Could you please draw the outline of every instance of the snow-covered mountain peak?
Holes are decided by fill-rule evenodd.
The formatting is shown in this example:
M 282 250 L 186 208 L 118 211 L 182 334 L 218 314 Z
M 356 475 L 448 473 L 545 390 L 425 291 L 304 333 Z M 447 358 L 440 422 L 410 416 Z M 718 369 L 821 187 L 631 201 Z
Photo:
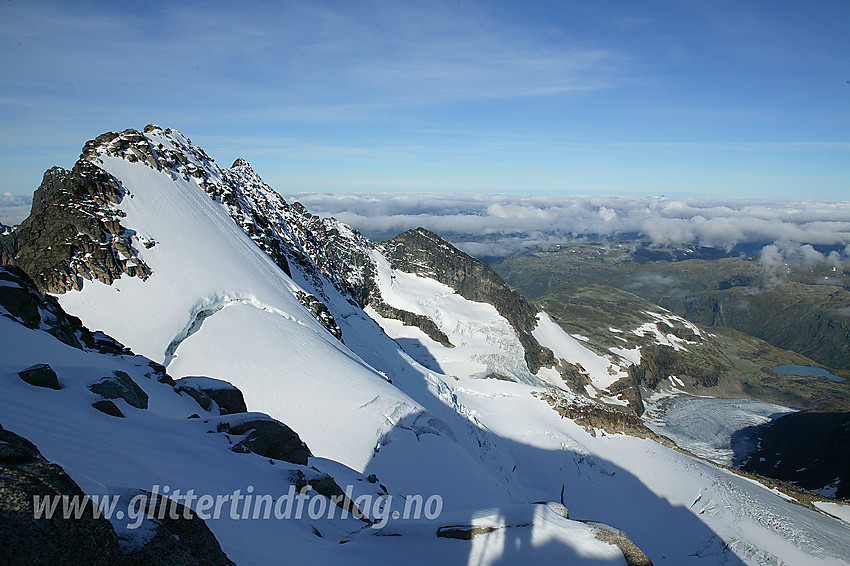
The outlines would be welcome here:
M 33 213 L 15 233 L 14 261 L 57 300 L 39 299 L 13 271 L 0 278 L 0 297 L 9 305 L 35 301 L 28 312 L 0 311 L 2 343 L 16 345 L 0 359 L 0 379 L 13 396 L 0 397 L 3 426 L 17 424 L 37 445 L 80 447 L 80 451 L 46 453 L 90 485 L 121 484 L 139 488 L 167 474 L 159 461 L 180 464 L 175 474 L 182 488 L 193 487 L 193 476 L 204 489 L 234 489 L 257 478 L 268 492 L 293 482 L 266 461 L 247 460 L 241 451 L 251 434 L 244 420 L 186 419 L 196 385 L 219 379 L 240 388 L 249 411 L 262 411 L 290 427 L 310 448 L 316 467 L 384 495 L 439 494 L 444 506 L 440 523 L 394 521 L 382 537 L 338 523 L 279 529 L 239 520 L 211 524 L 227 553 L 263 564 L 294 547 L 296 557 L 319 562 L 394 563 L 400 558 L 429 563 L 514 562 L 624 564 L 621 552 L 594 533 L 599 521 L 624 529 L 658 564 L 720 564 L 845 563 L 850 527 L 781 496 L 755 482 L 658 443 L 636 415 L 608 404 L 611 384 L 629 377 L 630 352 L 588 348 L 588 337 L 567 334 L 559 323 L 510 288 L 495 272 L 432 232 L 418 228 L 379 244 L 336 220 L 313 215 L 297 202 L 287 203 L 242 159 L 223 169 L 180 132 L 151 125 L 144 129 L 105 134 L 88 143 L 73 170 L 50 169 L 37 193 Z M 80 355 L 102 355 L 101 347 L 115 349 L 124 372 L 141 382 L 150 369 L 185 380 L 187 392 L 142 381 L 153 409 L 127 408 L 121 424 L 137 443 L 129 448 L 105 432 L 120 419 L 90 409 L 88 370 Z M 634 339 L 691 347 L 702 330 L 652 310 L 630 327 L 611 321 L 612 337 L 635 328 Z M 62 391 L 30 391 L 18 373 L 32 362 L 52 363 L 72 386 Z M 86 346 L 79 353 L 53 347 L 49 322 L 63 311 L 79 317 L 86 327 L 103 330 L 121 343 L 75 326 L 55 331 Z M 95 426 L 114 462 L 100 469 L 83 429 Z M 123 344 L 147 359 L 139 371 L 128 366 Z M 83 411 L 61 409 L 62 397 L 72 395 Z M 24 329 L 21 324 L 34 310 L 40 321 Z M 204 469 L 191 464 L 193 454 L 203 455 Z M 148 435 L 167 445 L 151 448 Z M 48 407 L 49 418 L 41 419 L 38 407 Z M 539 501 L 561 501 L 541 510 Z M 107 367 L 99 356 L 93 367 Z
M 204 169 L 207 173 L 216 172 L 218 169 L 213 160 L 200 148 L 191 143 L 189 139 L 176 130 L 162 128 L 155 125 L 148 125 L 143 132 L 133 129 L 128 129 L 121 132 L 109 132 L 101 135 L 85 144 L 80 158 L 97 163 L 105 156 L 122 158 L 132 162 L 140 161 L 157 170 L 168 170 L 181 175 L 189 174 L 202 178 Z

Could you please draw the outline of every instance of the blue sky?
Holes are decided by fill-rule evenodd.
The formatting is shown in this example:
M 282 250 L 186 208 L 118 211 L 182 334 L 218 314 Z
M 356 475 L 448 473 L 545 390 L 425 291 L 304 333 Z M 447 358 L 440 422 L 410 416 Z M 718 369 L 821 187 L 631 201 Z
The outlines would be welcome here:
M 101 133 L 154 123 L 181 130 L 225 167 L 238 156 L 246 157 L 269 184 L 282 192 L 414 191 L 542 194 L 669 195 L 850 200 L 850 2 L 693 2 L 680 0 L 668 2 L 265 2 L 46 2 L 13 0 L 0 2 L 0 193 L 31 193 L 49 166 L 72 167 L 84 142 Z

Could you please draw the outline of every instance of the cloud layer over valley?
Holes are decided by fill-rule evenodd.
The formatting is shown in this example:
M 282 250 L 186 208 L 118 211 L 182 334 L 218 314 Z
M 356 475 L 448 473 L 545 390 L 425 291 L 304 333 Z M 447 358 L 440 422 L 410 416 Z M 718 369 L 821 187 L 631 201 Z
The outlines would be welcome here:
M 441 234 L 456 242 L 468 252 L 477 255 L 501 256 L 536 247 L 546 247 L 581 237 L 644 237 L 653 246 L 695 245 L 730 250 L 738 246 L 773 246 L 765 251 L 767 260 L 777 257 L 805 263 L 826 260 L 828 256 L 814 248 L 837 250 L 831 257 L 850 256 L 850 202 L 732 200 L 650 197 L 550 196 L 414 193 L 329 194 L 301 193 L 285 196 L 302 202 L 310 210 L 323 216 L 333 216 L 372 237 L 388 237 L 405 230 L 421 226 Z
M 704 246 L 728 251 L 743 248 L 759 258 L 768 276 L 780 279 L 786 264 L 810 266 L 826 263 L 843 272 L 842 262 L 850 259 L 850 201 L 770 201 L 651 197 L 547 196 L 429 193 L 295 193 L 283 195 L 290 202 L 298 200 L 316 215 L 335 217 L 374 239 L 386 239 L 406 230 L 421 226 L 441 234 L 468 253 L 478 257 L 502 257 L 533 249 L 547 249 L 579 238 L 642 239 L 650 246 Z M 0 195 L 0 222 L 9 225 L 20 223 L 29 212 L 31 198 L 8 194 Z

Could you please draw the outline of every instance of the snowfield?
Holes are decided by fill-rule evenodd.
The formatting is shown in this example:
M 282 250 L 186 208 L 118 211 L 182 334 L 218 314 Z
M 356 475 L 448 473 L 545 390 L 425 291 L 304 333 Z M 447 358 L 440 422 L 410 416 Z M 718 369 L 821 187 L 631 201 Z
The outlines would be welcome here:
M 400 322 L 379 316 L 372 308 L 369 313 L 385 330 L 392 328 L 394 338 L 402 340 L 414 348 L 420 345 L 427 350 L 427 358 L 437 364 L 435 369 L 446 375 L 484 377 L 494 374 L 504 375 L 527 383 L 537 383 L 535 376 L 529 372 L 524 359 L 524 349 L 509 322 L 498 313 L 493 305 L 468 300 L 449 287 L 435 280 L 391 268 L 388 261 L 379 252 L 373 251 L 373 258 L 377 267 L 377 283 L 383 300 L 391 306 L 428 317 L 444 332 L 454 347 L 449 348 L 437 343 L 416 327 L 400 328 Z
M 596 354 L 567 333 L 559 326 L 545 313 L 539 313 L 538 318 L 538 324 L 533 333 L 534 337 L 543 345 L 552 349 L 556 357 L 564 359 L 573 364 L 580 364 L 590 377 L 592 386 L 596 391 L 590 391 L 591 396 L 595 397 L 597 392 L 606 389 L 619 379 L 628 375 L 626 369 L 613 363 L 609 358 Z

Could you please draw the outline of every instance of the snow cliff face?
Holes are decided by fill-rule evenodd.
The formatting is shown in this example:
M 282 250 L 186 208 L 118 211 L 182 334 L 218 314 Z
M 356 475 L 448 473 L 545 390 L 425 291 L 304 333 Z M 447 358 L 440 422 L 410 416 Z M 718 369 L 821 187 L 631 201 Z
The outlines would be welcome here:
M 421 231 L 376 245 L 341 223 L 311 215 L 297 203 L 285 203 L 243 160 L 224 170 L 179 132 L 152 126 L 105 135 L 85 145 L 81 162 L 117 188 L 118 197 L 100 202 L 103 218 L 118 219 L 118 228 L 97 240 L 117 271 L 107 277 L 92 268 L 93 257 L 75 248 L 49 266 L 73 281 L 58 298 L 59 305 L 90 328 L 103 330 L 147 359 L 165 365 L 173 378 L 221 378 L 241 389 L 249 411 L 261 411 L 291 427 L 312 450 L 310 463 L 340 480 L 376 476 L 391 494 L 440 494 L 444 512 L 436 522 L 391 521 L 380 536 L 335 523 L 318 527 L 335 544 L 319 551 L 307 525 L 280 532 L 245 520 L 210 525 L 236 563 L 266 563 L 294 544 L 298 556 L 337 562 L 392 563 L 401 554 L 415 562 L 490 563 L 530 560 L 555 563 L 625 563 L 621 552 L 596 538 L 589 527 L 532 504 L 538 501 L 563 501 L 572 517 L 609 524 L 624 530 L 657 564 L 719 564 L 846 563 L 850 530 L 846 524 L 784 498 L 757 483 L 644 438 L 619 434 L 594 422 L 596 402 L 568 391 L 563 376 L 569 363 L 585 371 L 592 396 L 603 396 L 606 388 L 626 374 L 627 360 L 597 354 L 524 303 L 441 240 Z M 14 355 L 3 356 L 0 378 L 19 387 L 0 413 L 34 443 L 55 446 L 44 455 L 68 467 L 71 477 L 89 478 L 83 489 L 105 483 L 145 489 L 170 473 L 151 463 L 132 472 L 135 459 L 168 462 L 177 452 L 192 455 L 197 436 L 166 435 L 161 453 L 148 449 L 159 424 L 138 432 L 138 455 L 112 439 L 107 446 L 111 465 L 98 471 L 96 452 L 73 442 L 74 452 L 61 449 L 69 433 L 52 417 L 42 423 L 39 406 L 59 410 L 45 394 L 32 395 L 16 381 L 18 368 L 36 356 L 25 335 L 4 323 Z M 220 460 L 204 452 L 200 468 L 186 458 L 174 460 L 185 489 L 197 474 L 207 490 L 234 488 L 233 481 L 254 477 L 249 469 L 224 467 L 228 483 L 215 484 Z M 83 385 L 82 361 L 59 357 L 54 361 Z M 186 413 L 166 404 L 166 414 L 184 424 Z M 87 420 L 71 432 L 103 426 Z M 126 267 L 145 265 L 144 278 Z M 452 532 L 467 543 L 434 534 Z M 140 425 L 127 419 L 126 435 Z

